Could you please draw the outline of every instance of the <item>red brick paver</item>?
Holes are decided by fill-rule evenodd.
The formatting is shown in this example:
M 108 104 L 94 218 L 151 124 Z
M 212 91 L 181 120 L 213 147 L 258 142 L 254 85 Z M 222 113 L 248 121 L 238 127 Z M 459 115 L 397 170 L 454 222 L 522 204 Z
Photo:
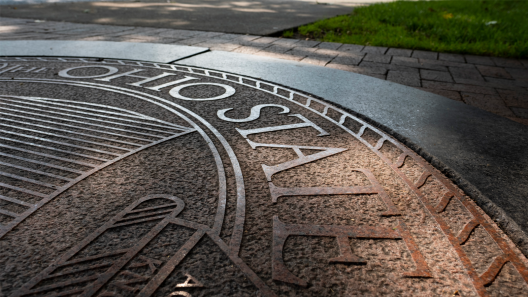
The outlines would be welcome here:
M 228 51 L 296 61 L 362 74 L 410 86 L 428 92 L 435 93 L 492 112 L 528 126 L 528 60 L 510 59 L 491 57 L 442 53 L 414 50 L 326 42 L 210 32 L 167 29 L 68 23 L 64 22 L 44 22 L 24 19 L 0 18 L 0 40 L 96 40 L 157 43 L 200 46 L 209 48 L 214 51 Z

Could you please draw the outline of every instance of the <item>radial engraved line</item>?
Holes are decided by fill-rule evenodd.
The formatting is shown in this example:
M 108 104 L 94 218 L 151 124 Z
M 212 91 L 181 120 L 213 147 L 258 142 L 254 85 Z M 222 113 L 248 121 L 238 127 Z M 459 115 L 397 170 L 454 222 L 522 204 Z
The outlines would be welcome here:
M 218 208 L 212 233 L 219 236 L 225 213 L 226 199 L 226 179 L 222 161 L 216 148 L 207 134 L 197 125 L 191 121 L 185 116 L 171 107 L 164 105 L 168 104 L 189 113 L 204 124 L 208 126 L 219 140 L 227 151 L 235 171 L 237 186 L 237 222 L 238 226 L 243 228 L 245 207 L 245 194 L 242 174 L 238 162 L 233 151 L 223 136 L 198 115 L 176 104 L 161 98 L 136 91 L 129 90 L 122 88 L 90 83 L 59 80 L 33 79 L 17 79 L 17 81 L 22 81 L 42 83 L 55 84 L 59 83 L 67 85 L 94 88 L 123 94 L 135 97 L 152 103 L 162 107 L 176 114 L 193 126 L 203 137 L 213 153 L 218 170 L 220 187 L 219 194 Z M 233 259 L 238 259 L 242 264 L 242 260 L 238 258 L 238 251 L 240 244 L 242 232 L 240 232 L 235 254 L 232 248 L 228 254 Z M 147 96 L 155 100 L 146 98 L 142 96 Z M 158 102 L 157 101 L 163 102 L 163 104 Z
M 164 124 L 160 127 L 171 126 L 176 128 L 185 129 L 189 129 L 186 127 L 172 123 L 168 122 L 139 113 L 134 111 L 126 110 L 127 114 L 122 116 L 137 118 L 142 118 L 142 119 L 156 122 Z M 29 100 L 34 100 L 41 99 L 45 100 L 49 103 L 60 102 L 66 102 L 71 103 L 71 101 L 62 99 L 46 98 L 36 97 L 16 96 L 22 98 Z M 88 104 L 86 105 L 101 107 L 118 111 L 122 109 L 114 107 L 100 104 L 91 103 L 75 102 L 81 104 Z M 115 114 L 119 115 L 119 113 L 115 113 L 99 110 L 86 108 L 86 110 L 99 111 L 97 112 Z M 60 104 L 63 106 L 72 106 L 67 104 Z M 5 97 L 16 97 L 14 96 L 4 96 Z M 82 108 L 77 106 L 76 106 L 76 108 Z
M 150 128 L 132 125 L 123 123 L 104 120 L 101 119 L 75 115 L 71 114 L 68 114 L 67 116 L 81 119 L 110 124 L 113 124 L 128 127 L 140 129 L 157 132 L 160 133 L 170 134 L 172 132 Z M 60 112 L 56 112 L 47 110 L 43 110 L 38 108 L 28 107 L 21 105 L 0 102 L 0 105 L 4 105 L 26 109 L 53 114 L 57 114 L 59 117 L 64 115 L 64 114 Z M 175 128 L 168 127 L 166 128 L 173 129 Z
M 67 105 L 62 103 L 61 106 L 71 107 L 69 108 L 61 108 L 51 105 L 55 102 L 51 101 L 52 102 L 41 100 L 41 102 L 47 103 L 47 105 L 34 103 L 35 100 L 31 100 L 31 102 L 18 101 L 12 100 L 15 102 L 32 106 L 45 107 L 58 110 L 65 111 L 87 115 L 93 115 L 93 113 L 84 112 L 75 110 L 75 106 Z M 100 113 L 95 116 L 106 118 L 120 120 L 128 122 L 136 123 L 158 127 L 167 128 L 167 126 L 175 126 L 170 123 L 164 123 L 164 125 L 155 124 L 143 122 L 138 122 L 137 120 L 138 116 L 124 115 L 123 116 L 133 117 L 135 120 L 126 119 L 104 115 L 100 114 L 106 112 L 100 110 L 90 109 L 90 111 L 94 111 Z M 144 120 L 150 120 L 146 117 L 138 117 Z M 3 96 L 5 97 L 16 98 L 20 98 L 15 96 Z M 19 107 L 26 108 L 23 106 L 17 106 Z M 28 97 L 21 97 L 25 99 Z M 48 99 L 46 98 L 40 98 L 43 99 Z M 183 126 L 179 128 L 184 128 Z M 99 106 L 103 107 L 100 104 Z M 116 113 L 111 113 L 114 114 Z
M 60 150 L 51 148 L 64 154 L 81 156 L 85 158 L 98 159 L 105 162 L 99 165 L 86 163 L 89 169 L 79 170 L 67 170 L 81 173 L 81 175 L 74 179 L 52 174 L 47 176 L 56 176 L 63 180 L 70 181 L 66 184 L 62 185 L 55 185 L 28 178 L 11 173 L 0 171 L 0 175 L 9 177 L 19 181 L 23 185 L 16 186 L 6 183 L 1 183 L 0 187 L 33 196 L 43 198 L 35 204 L 26 202 L 14 197 L 2 196 L 3 200 L 29 207 L 24 212 L 17 214 L 0 209 L 1 213 L 14 218 L 5 225 L 0 225 L 0 238 L 8 232 L 15 226 L 32 213 L 46 203 L 70 187 L 93 173 L 130 155 L 154 145 L 178 137 L 196 130 L 192 128 L 188 128 L 159 120 L 156 125 L 161 127 L 160 123 L 166 124 L 164 127 L 173 131 L 163 131 L 169 135 L 157 140 L 151 140 L 146 144 L 134 144 L 138 147 L 134 149 L 120 148 L 124 152 L 120 154 L 113 154 L 114 158 L 107 160 L 86 155 L 82 155 L 71 151 Z M 72 160 L 52 155 L 44 154 L 34 151 L 11 146 L 0 143 L 0 147 L 11 149 L 26 153 L 39 155 L 76 164 L 86 164 L 77 160 Z M 66 169 L 66 168 L 45 162 L 38 161 L 15 155 L 1 153 L 2 156 L 13 159 L 41 165 L 51 168 Z M 30 184 L 44 186 L 56 190 L 51 193 L 43 193 L 39 191 L 30 190 L 27 188 Z M 122 111 L 136 118 L 136 123 L 142 124 L 145 120 L 151 120 L 151 118 L 124 110 Z M 22 141 L 14 139 L 12 141 L 28 145 L 47 148 L 28 141 Z M 15 164 L 8 163 L 4 159 L 5 166 L 26 170 L 26 168 Z M 22 137 L 39 140 L 50 141 L 47 139 L 43 139 L 39 137 L 32 137 L 29 135 L 22 135 Z M 47 175 L 46 173 L 38 170 L 27 168 L 29 172 L 37 173 L 41 172 Z M 63 143 L 59 141 L 52 141 L 55 143 L 68 146 L 68 143 Z M 47 103 L 46 98 L 39 98 L 40 102 Z M 51 134 L 44 131 L 32 130 L 36 133 L 44 133 Z M 9 138 L 0 137 L 0 139 L 11 141 Z M 110 106 L 109 109 L 116 110 L 121 110 Z M 5 98 L 8 96 L 3 96 L 3 100 L 11 100 Z M 79 147 L 70 144 L 69 147 Z M 53 128 L 56 132 L 60 128 Z M 82 103 L 86 105 L 90 105 L 90 103 Z M 14 95 L 9 97 L 16 98 Z M 99 104 L 98 107 L 104 107 Z
M 243 226 L 243 222 L 245 217 L 245 193 L 243 179 L 239 164 L 233 151 L 223 136 L 203 119 L 193 112 L 165 99 L 155 96 L 136 91 L 118 87 L 93 83 L 74 81 L 27 78 L 15 78 L 15 80 L 20 81 L 53 84 L 61 84 L 99 89 L 114 92 L 131 96 L 150 102 L 168 110 L 176 114 L 194 127 L 202 136 L 208 144 L 213 153 L 219 174 L 220 192 L 219 197 L 218 208 L 213 229 L 219 234 L 220 233 L 225 213 L 226 201 L 226 184 L 225 171 L 218 151 L 207 134 L 201 128 L 191 121 L 185 116 L 171 107 L 165 105 L 171 105 L 190 114 L 204 124 L 208 126 L 222 144 L 228 153 L 231 162 L 235 171 L 235 177 L 237 185 L 237 217 L 235 226 Z M 237 241 L 239 246 L 241 241 L 242 231 Z M 0 81 L 13 81 L 10 79 L 6 79 L 0 78 Z M 145 98 L 144 96 L 149 97 L 153 99 Z M 241 216 L 238 215 L 241 212 Z
M 51 119 L 55 119 L 68 122 L 77 123 L 109 129 L 119 131 L 135 134 L 146 135 L 151 137 L 162 138 L 162 136 L 141 132 L 130 130 L 101 125 L 92 123 L 88 123 L 75 120 L 67 119 L 58 117 L 54 117 L 46 115 L 30 112 L 22 111 L 18 111 L 25 114 L 38 116 Z M 55 124 L 60 125 L 74 127 L 79 129 L 83 129 L 82 127 L 60 123 Z M 9 116 L 27 118 L 17 114 L 13 114 Z M 1 107 L 5 110 L 12 111 L 16 111 L 18 110 Z M 45 121 L 40 119 L 33 119 L 39 121 Z M 130 138 L 131 137 L 123 134 L 124 138 L 125 136 Z M 108 132 L 101 131 L 101 133 L 106 133 Z M 113 136 L 118 134 L 112 133 Z M 149 139 L 144 141 L 150 141 Z M 1 114 L 7 114 L 5 113 L 0 113 Z M 50 122 L 49 120 L 45 122 Z M 90 129 L 92 131 L 94 130 Z
M 42 128 L 50 130 L 52 130 L 69 133 L 88 137 L 93 138 L 100 139 L 123 144 L 135 146 L 141 146 L 140 144 L 122 141 L 108 138 L 100 137 L 95 135 L 82 133 L 64 129 L 60 129 L 55 127 L 41 125 L 33 123 L 24 122 L 19 120 L 7 119 L 5 118 L 0 120 L 4 121 L 13 122 L 15 123 Z M 22 129 L 24 127 L 14 125 L 10 125 L 11 127 L 16 128 L 20 128 Z M 0 114 L 4 114 L 2 113 L 0 112 Z M 63 137 L 62 135 L 59 137 Z M 121 148 L 123 147 L 118 147 Z

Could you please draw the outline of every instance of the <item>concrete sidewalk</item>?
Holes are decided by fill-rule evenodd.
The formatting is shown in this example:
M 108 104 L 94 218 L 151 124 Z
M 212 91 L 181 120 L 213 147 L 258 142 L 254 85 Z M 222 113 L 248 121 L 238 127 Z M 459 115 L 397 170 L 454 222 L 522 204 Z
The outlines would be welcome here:
M 354 6 L 361 5 L 355 1 L 349 2 L 338 1 L 334 3 L 296 0 L 285 1 L 275 0 L 264 0 L 243 2 L 227 0 L 140 0 L 136 1 L 55 3 L 46 3 L 31 5 L 20 4 L 5 6 L 0 6 L 0 16 L 83 23 L 165 28 L 208 31 L 245 34 L 267 35 L 316 21 L 322 19 L 350 13 Z
M 402 49 L 321 42 L 309 40 L 300 40 L 214 32 L 119 26 L 89 25 L 61 22 L 40 22 L 31 20 L 8 18 L 0 18 L 0 40 L 78 40 L 143 42 L 197 46 L 209 48 L 214 51 L 223 51 L 241 53 L 291 60 L 353 72 L 391 81 L 441 95 L 471 105 L 524 124 L 528 126 L 528 60 L 509 59 L 467 55 L 460 55 Z

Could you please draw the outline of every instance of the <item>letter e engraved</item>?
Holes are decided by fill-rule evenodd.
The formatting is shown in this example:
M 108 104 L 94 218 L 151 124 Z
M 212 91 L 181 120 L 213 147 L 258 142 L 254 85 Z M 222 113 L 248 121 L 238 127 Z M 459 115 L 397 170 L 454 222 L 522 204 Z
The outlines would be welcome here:
M 272 279 L 296 284 L 302 286 L 307 286 L 306 282 L 293 275 L 286 267 L 283 262 L 282 253 L 285 241 L 289 235 L 318 236 L 329 236 L 336 237 L 340 252 L 340 256 L 329 260 L 330 263 L 351 263 L 360 264 L 365 262 L 352 254 L 347 238 L 403 239 L 416 265 L 416 270 L 404 273 L 405 277 L 432 277 L 428 265 L 403 221 L 399 220 L 399 225 L 395 229 L 397 233 L 387 228 L 377 227 L 329 226 L 305 225 L 286 225 L 279 221 L 278 217 L 274 217 L 272 261 Z M 287 188 L 277 187 L 271 182 L 272 176 L 276 173 L 317 160 L 342 152 L 346 150 L 342 148 L 308 147 L 289 145 L 263 144 L 257 143 L 247 140 L 253 149 L 260 146 L 271 147 L 292 148 L 300 158 L 273 166 L 261 164 L 269 184 L 272 202 L 276 203 L 278 197 L 285 196 L 334 195 L 343 194 L 378 194 L 387 207 L 386 211 L 379 214 L 383 216 L 397 216 L 401 214 L 372 173 L 365 169 L 350 169 L 365 174 L 371 184 L 370 186 Z M 322 152 L 306 156 L 302 154 L 301 149 L 323 150 Z
M 305 236 L 317 236 L 336 237 L 339 250 L 339 256 L 335 258 L 329 259 L 329 263 L 365 264 L 365 261 L 352 253 L 349 243 L 349 238 L 364 239 L 403 239 L 407 246 L 416 265 L 416 270 L 402 273 L 404 277 L 416 277 L 425 278 L 432 277 L 429 268 L 413 239 L 403 222 L 399 219 L 399 226 L 395 228 L 354 226 L 317 225 L 305 224 L 288 224 L 282 223 L 277 216 L 273 216 L 273 223 L 272 264 L 272 279 L 295 284 L 302 286 L 307 286 L 307 282 L 292 274 L 285 265 L 283 258 L 283 251 L 286 240 L 290 235 Z
M 12 296 L 23 296 L 49 292 L 66 284 L 78 284 L 77 289 L 70 290 L 68 295 L 93 296 L 108 283 L 123 290 L 134 292 L 139 290 L 130 285 L 148 281 L 150 277 L 144 276 L 130 271 L 122 270 L 128 263 L 132 263 L 128 268 L 147 267 L 152 274 L 163 264 L 160 260 L 151 259 L 141 255 L 137 257 L 138 262 L 133 262 L 136 255 L 170 223 L 184 209 L 184 203 L 181 199 L 168 195 L 150 195 L 137 200 L 104 224 L 74 247 L 68 251 L 48 267 L 15 292 Z M 90 253 L 93 243 L 107 231 L 155 220 L 159 221 L 132 246 L 122 248 L 118 246 L 111 250 L 98 251 L 94 254 Z M 153 199 L 161 199 L 162 204 L 155 206 L 136 209 L 143 203 Z M 101 296 L 121 296 L 117 293 L 109 292 L 104 289 Z M 94 273 L 87 273 L 96 269 L 100 272 Z M 42 282 L 47 282 L 46 286 L 38 285 Z M 84 253 L 89 253 L 87 257 Z
M 352 253 L 348 242 L 348 238 L 366 238 L 389 239 L 401 239 L 399 232 L 390 228 L 378 227 L 340 226 L 303 225 L 295 224 L 285 224 L 280 221 L 277 216 L 273 216 L 273 223 L 272 265 L 272 279 L 291 283 L 303 286 L 307 286 L 307 282 L 297 277 L 290 272 L 285 265 L 283 259 L 283 249 L 287 238 L 291 235 L 314 236 L 328 236 L 337 238 L 340 254 L 338 257 L 329 260 L 330 263 L 350 263 L 363 264 L 367 262 Z

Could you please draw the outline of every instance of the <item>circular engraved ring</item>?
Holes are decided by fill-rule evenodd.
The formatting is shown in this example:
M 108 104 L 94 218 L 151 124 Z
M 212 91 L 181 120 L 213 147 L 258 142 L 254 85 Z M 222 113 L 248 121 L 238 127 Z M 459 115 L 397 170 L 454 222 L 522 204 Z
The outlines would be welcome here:
M 446 177 L 410 149 L 371 124 L 323 100 L 277 84 L 234 74 L 188 66 L 129 61 L 68 58 L 3 58 L 0 72 L 0 257 L 5 265 L 0 274 L 1 291 L 5 296 L 252 296 L 300 295 L 305 296 L 392 295 L 443 295 L 484 296 L 501 294 L 522 295 L 528 290 L 528 260 L 482 210 Z

